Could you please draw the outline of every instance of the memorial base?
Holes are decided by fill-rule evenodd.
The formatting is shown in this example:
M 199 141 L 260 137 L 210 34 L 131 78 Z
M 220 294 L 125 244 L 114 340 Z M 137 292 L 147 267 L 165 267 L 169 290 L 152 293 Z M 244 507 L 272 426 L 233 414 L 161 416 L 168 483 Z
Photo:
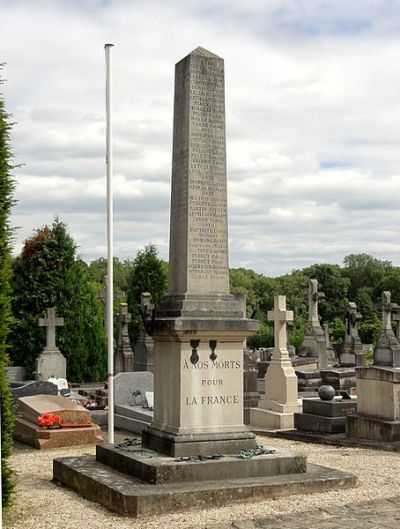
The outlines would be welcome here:
M 307 464 L 304 456 L 292 452 L 270 453 L 243 459 L 232 455 L 210 460 L 187 458 L 180 460 L 151 452 L 139 446 L 127 451 L 108 445 L 98 445 L 95 456 L 58 458 L 53 461 L 53 473 L 54 479 L 70 487 L 81 495 L 125 516 L 140 517 L 205 508 L 212 504 L 213 508 L 233 503 L 255 502 L 268 498 L 354 487 L 358 479 L 351 474 L 314 465 Z
M 270 409 L 252 408 L 250 411 L 250 428 L 256 430 L 271 430 L 292 429 L 294 426 L 294 411 L 290 411 L 286 412 L 282 411 L 275 411 Z M 299 411 L 301 410 L 300 404 L 296 409 Z
M 391 421 L 358 415 L 354 415 L 347 418 L 347 438 L 357 438 L 385 442 L 396 442 L 400 441 L 400 421 Z
M 38 426 L 22 418 L 18 418 L 15 424 L 13 435 L 14 439 L 38 449 L 47 449 L 80 445 L 88 445 L 98 443 L 102 443 L 103 439 L 100 427 L 94 424 L 86 427 L 73 428 L 45 429 Z
M 346 416 L 356 413 L 357 407 L 357 399 L 352 399 L 324 401 L 318 399 L 303 399 L 303 413 L 294 413 L 294 427 L 299 430 L 323 433 L 344 433 L 346 430 Z
M 232 432 L 228 433 L 202 434 L 186 434 L 176 435 L 160 431 L 149 427 L 142 431 L 142 441 L 143 447 L 152 450 L 165 454 L 172 457 L 180 457 L 198 455 L 206 456 L 216 454 L 228 454 L 237 453 L 243 450 L 255 449 L 256 445 L 255 435 L 249 431 Z

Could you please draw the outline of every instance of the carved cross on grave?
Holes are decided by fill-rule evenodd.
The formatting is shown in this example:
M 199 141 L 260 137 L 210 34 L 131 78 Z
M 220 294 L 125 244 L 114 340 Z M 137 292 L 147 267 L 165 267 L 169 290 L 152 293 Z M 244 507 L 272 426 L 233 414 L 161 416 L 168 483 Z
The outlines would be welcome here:
M 396 332 L 395 332 L 397 339 L 400 339 L 400 311 L 397 311 L 393 313 L 392 318 L 393 322 L 397 323 L 396 324 Z
M 154 312 L 155 306 L 151 302 L 151 294 L 147 292 L 143 292 L 141 295 L 141 302 L 138 308 L 142 321 L 140 328 L 140 332 L 142 336 L 148 335 L 152 335 L 153 331 L 153 326 Z
M 315 279 L 310 279 L 309 282 L 308 300 L 309 306 L 309 322 L 315 324 L 319 324 L 318 307 L 318 301 L 325 298 L 325 294 L 318 291 L 318 281 Z
M 282 295 L 274 296 L 274 311 L 268 311 L 268 321 L 274 321 L 274 344 L 275 346 L 272 360 L 277 359 L 289 359 L 289 356 L 287 348 L 287 323 L 293 320 L 293 311 L 286 310 L 286 296 Z
M 39 318 L 38 322 L 38 326 L 46 328 L 46 345 L 43 351 L 59 351 L 56 345 L 56 327 L 60 326 L 64 326 L 64 319 L 61 317 L 56 317 L 56 307 L 46 308 L 47 316 L 43 318 Z
M 129 343 L 128 325 L 132 320 L 132 315 L 128 311 L 128 305 L 122 302 L 119 308 L 119 312 L 117 313 L 116 318 L 119 324 L 119 330 L 118 343 L 123 343 L 127 339 Z
M 383 330 L 388 330 L 392 331 L 392 313 L 398 313 L 400 309 L 399 305 L 395 303 L 391 303 L 391 293 L 388 291 L 384 291 L 382 294 L 382 314 Z
M 345 317 L 346 325 L 346 332 L 349 336 L 359 338 L 356 326 L 358 322 L 362 320 L 362 316 L 360 312 L 358 312 L 356 303 L 350 301 L 347 306 Z
M 100 291 L 96 293 L 96 298 L 100 300 L 104 308 L 107 309 L 106 304 L 107 306 L 107 294 L 108 276 L 104 276 L 104 285 Z M 113 294 L 113 298 L 114 300 L 118 298 L 124 298 L 126 295 L 126 293 L 122 291 L 114 291 Z M 106 326 L 107 317 L 107 313 L 105 309 L 104 316 L 104 325 Z

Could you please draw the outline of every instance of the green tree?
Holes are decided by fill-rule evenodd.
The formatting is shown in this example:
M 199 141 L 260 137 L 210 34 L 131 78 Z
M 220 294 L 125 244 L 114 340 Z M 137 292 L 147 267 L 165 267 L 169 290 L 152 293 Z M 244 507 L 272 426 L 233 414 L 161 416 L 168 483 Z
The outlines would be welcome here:
M 132 321 L 130 327 L 130 339 L 133 347 L 136 342 L 138 337 L 140 318 L 137 307 L 140 302 L 142 292 L 148 292 L 151 294 L 152 302 L 157 305 L 167 292 L 167 269 L 165 263 L 159 258 L 156 246 L 150 243 L 144 250 L 139 250 L 135 259 L 128 278 L 128 306 L 129 310 L 132 314 Z
M 373 292 L 373 288 L 369 286 L 365 286 L 358 289 L 355 298 L 356 305 L 363 318 L 363 322 L 375 322 L 377 315 L 376 307 L 372 298 Z M 371 341 L 366 343 L 372 343 Z
M 393 268 L 391 261 L 384 261 L 367 254 L 351 254 L 344 258 L 343 276 L 350 280 L 349 292 L 348 294 L 349 300 L 355 300 L 358 290 L 364 287 L 370 287 L 372 290 L 371 296 L 373 301 L 377 302 L 380 298 L 384 283 L 385 276 L 391 272 Z
M 303 272 L 310 279 L 317 279 L 320 286 L 320 290 L 325 293 L 325 299 L 319 303 L 319 312 L 322 322 L 332 321 L 336 318 L 343 318 L 347 302 L 347 297 L 350 284 L 350 278 L 344 277 L 339 266 L 330 264 L 315 264 L 303 270 Z
M 11 356 L 14 363 L 25 367 L 29 375 L 33 374 L 35 358 L 42 352 L 45 341 L 44 330 L 38 327 L 38 318 L 44 314 L 46 308 L 55 306 L 59 315 L 64 317 L 64 326 L 57 331 L 57 342 L 67 361 L 67 377 L 76 382 L 84 382 L 104 379 L 106 371 L 106 339 L 100 303 L 95 298 L 94 290 L 90 285 L 86 267 L 75 256 L 76 247 L 64 224 L 56 218 L 51 228 L 45 227 L 36 231 L 35 235 L 26 240 L 21 255 L 14 260 L 13 275 L 13 312 L 15 320 L 10 338 L 12 346 Z
M 127 292 L 129 285 L 129 276 L 135 264 L 130 260 L 121 261 L 118 257 L 114 257 L 113 263 L 114 289 L 120 291 Z M 104 284 L 104 278 L 107 274 L 107 259 L 103 257 L 92 261 L 88 267 L 89 276 L 92 281 L 102 285 Z
M 10 210 L 14 202 L 13 198 L 14 182 L 10 174 L 13 168 L 11 163 L 12 155 L 10 148 L 10 128 L 9 117 L 6 112 L 4 100 L 0 95 L 0 402 L 1 424 L 1 471 L 2 505 L 5 509 L 10 505 L 13 486 L 13 473 L 8 461 L 12 448 L 12 441 L 11 434 L 13 426 L 12 401 L 11 394 L 6 378 L 6 367 L 9 363 L 7 348 L 7 342 L 10 320 L 10 245 L 11 231 L 9 223 Z

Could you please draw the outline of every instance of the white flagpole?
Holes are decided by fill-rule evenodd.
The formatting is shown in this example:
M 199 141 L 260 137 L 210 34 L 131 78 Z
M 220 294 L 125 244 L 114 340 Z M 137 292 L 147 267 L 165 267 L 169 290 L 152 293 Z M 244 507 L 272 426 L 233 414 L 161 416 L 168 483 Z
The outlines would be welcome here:
M 107 297 L 106 306 L 108 349 L 108 443 L 114 444 L 114 350 L 113 315 L 113 193 L 112 178 L 113 174 L 112 141 L 112 73 L 111 66 L 112 50 L 113 44 L 105 44 L 106 68 L 106 156 L 107 178 L 107 277 Z

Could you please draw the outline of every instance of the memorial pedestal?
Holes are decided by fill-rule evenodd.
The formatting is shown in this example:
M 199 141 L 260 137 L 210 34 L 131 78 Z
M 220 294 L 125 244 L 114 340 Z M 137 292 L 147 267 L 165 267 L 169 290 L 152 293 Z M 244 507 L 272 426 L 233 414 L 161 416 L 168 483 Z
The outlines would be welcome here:
M 380 441 L 391 442 L 400 441 L 400 367 L 373 366 L 366 368 L 357 368 L 357 391 L 358 399 L 357 414 L 347 418 L 347 436 L 351 438 L 361 438 Z
M 346 429 L 346 416 L 356 413 L 357 407 L 357 399 L 350 399 L 325 401 L 318 399 L 303 399 L 303 413 L 294 413 L 294 427 L 298 430 L 323 433 L 344 433 Z

